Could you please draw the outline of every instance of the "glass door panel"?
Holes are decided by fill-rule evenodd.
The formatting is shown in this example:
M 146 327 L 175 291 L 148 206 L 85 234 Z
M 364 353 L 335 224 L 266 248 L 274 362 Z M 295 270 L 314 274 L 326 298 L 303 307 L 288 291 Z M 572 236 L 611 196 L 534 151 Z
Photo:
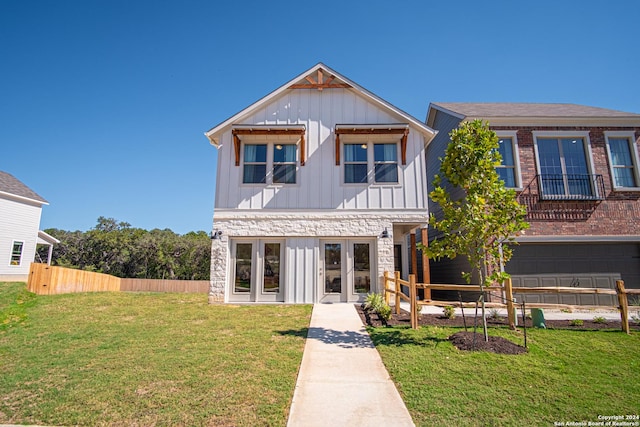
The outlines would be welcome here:
M 371 286 L 370 250 L 370 245 L 367 243 L 354 243 L 353 247 L 354 255 L 353 253 L 354 271 L 354 293 L 359 294 L 366 294 L 370 292 Z
M 551 139 L 539 138 L 537 141 L 538 152 L 540 164 L 540 173 L 542 176 L 542 193 L 549 195 L 565 195 L 565 188 L 563 176 L 563 171 L 559 146 L 557 138 Z
M 266 293 L 279 293 L 280 289 L 280 243 L 265 243 L 264 247 L 263 292 Z
M 336 293 L 338 294 L 342 292 L 342 245 L 339 243 L 325 243 L 324 246 L 325 280 L 325 286 L 324 293 Z
M 235 264 L 235 272 L 234 293 L 243 294 L 250 294 L 251 290 L 252 276 L 251 278 L 252 269 L 253 243 L 239 243 L 236 245 Z
M 592 191 L 589 177 L 584 149 L 584 143 L 582 138 L 561 139 L 562 147 L 562 152 L 564 160 L 567 177 L 567 186 L 569 191 L 569 195 L 591 195 Z

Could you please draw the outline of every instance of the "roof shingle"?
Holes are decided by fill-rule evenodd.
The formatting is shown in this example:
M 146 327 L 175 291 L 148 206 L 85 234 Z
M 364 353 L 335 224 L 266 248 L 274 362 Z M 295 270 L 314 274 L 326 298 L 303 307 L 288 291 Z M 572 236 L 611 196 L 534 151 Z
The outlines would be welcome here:
M 0 192 L 3 192 L 26 198 L 34 200 L 43 203 L 48 203 L 45 199 L 40 196 L 12 175 L 6 172 L 0 171 Z
M 633 118 L 640 119 L 640 114 L 631 113 L 595 107 L 572 104 L 538 103 L 433 103 L 433 105 L 457 113 L 466 117 L 516 117 L 539 118 L 551 117 L 558 118 L 562 117 L 573 118 Z

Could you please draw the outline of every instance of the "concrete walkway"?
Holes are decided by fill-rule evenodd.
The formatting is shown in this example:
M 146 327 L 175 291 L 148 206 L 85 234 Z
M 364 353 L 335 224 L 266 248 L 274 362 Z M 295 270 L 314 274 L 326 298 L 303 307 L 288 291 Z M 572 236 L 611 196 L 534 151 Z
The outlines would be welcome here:
M 393 383 L 359 317 L 353 304 L 315 304 L 291 407 L 288 423 L 288 427 L 337 426 L 378 426 L 382 425 L 403 426 L 414 426 L 406 407 Z

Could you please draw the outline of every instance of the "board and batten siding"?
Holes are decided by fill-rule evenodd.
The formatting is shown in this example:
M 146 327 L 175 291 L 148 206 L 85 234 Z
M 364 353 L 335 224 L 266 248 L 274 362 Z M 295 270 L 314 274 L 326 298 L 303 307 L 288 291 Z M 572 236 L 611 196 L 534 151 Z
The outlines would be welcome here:
M 440 173 L 441 158 L 443 158 L 450 140 L 450 132 L 459 126 L 461 119 L 457 117 L 438 111 L 433 124 L 434 129 L 438 129 L 438 133 L 428 146 L 427 151 L 427 173 L 428 179 L 427 196 L 434 189 L 433 182 L 433 177 Z M 429 212 L 438 217 L 442 212 L 440 206 L 429 199 Z M 452 195 L 455 198 L 461 190 L 455 190 L 445 179 L 442 184 Z M 434 233 L 430 228 L 429 239 L 435 237 Z
M 343 165 L 335 166 L 335 136 L 333 131 L 336 124 L 360 124 L 398 123 L 403 121 L 347 89 L 333 89 L 323 91 L 309 90 L 291 90 L 239 121 L 238 124 L 276 125 L 301 124 L 306 125 L 306 164 L 297 168 L 297 183 L 293 185 L 254 185 L 242 184 L 242 165 L 235 166 L 232 134 L 230 129 L 221 136 L 217 174 L 218 183 L 226 183 L 217 187 L 215 205 L 216 209 L 273 209 L 277 210 L 300 209 L 415 209 L 426 210 L 426 169 L 423 137 L 416 129 L 410 128 L 407 146 L 407 165 L 402 165 L 398 155 L 399 183 L 394 185 L 357 185 L 343 183 Z
M 2 196 L 0 199 L 0 277 L 15 276 L 22 276 L 26 280 L 29 274 L 30 263 L 34 260 L 37 242 L 37 238 L 41 215 L 41 205 L 35 202 L 31 203 L 24 201 L 17 201 L 9 197 Z M 14 240 L 24 242 L 21 263 L 19 266 L 10 266 L 11 254 Z

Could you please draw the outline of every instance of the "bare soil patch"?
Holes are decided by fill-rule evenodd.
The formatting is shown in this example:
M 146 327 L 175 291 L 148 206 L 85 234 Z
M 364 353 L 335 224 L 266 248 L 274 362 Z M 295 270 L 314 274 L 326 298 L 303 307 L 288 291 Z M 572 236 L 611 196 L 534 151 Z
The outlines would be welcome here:
M 458 315 L 452 319 L 448 318 L 443 315 L 431 314 L 419 314 L 419 326 L 464 327 L 466 323 L 468 330 L 455 333 L 448 338 L 459 350 L 479 350 L 492 352 L 500 354 L 519 354 L 527 352 L 525 348 L 501 337 L 489 336 L 489 342 L 485 342 L 482 332 L 482 322 L 479 316 L 476 322 L 474 315 L 475 310 L 469 310 L 468 315 L 465 311 L 465 317 Z M 608 320 L 604 323 L 599 323 L 588 320 L 583 320 L 583 324 L 579 326 L 572 326 L 570 320 L 545 320 L 546 329 L 602 330 L 621 330 L 621 321 Z M 403 309 L 399 315 L 394 313 L 386 323 L 375 314 L 371 314 L 364 311 L 361 305 L 357 304 L 356 308 L 364 324 L 372 327 L 395 326 L 410 326 L 410 314 Z M 508 318 L 487 318 L 488 327 L 508 327 Z M 630 322 L 630 329 L 640 331 L 640 324 Z M 533 328 L 531 320 L 526 319 L 526 328 Z M 477 326 L 477 333 L 474 340 L 474 325 Z M 522 328 L 522 319 L 519 315 L 518 323 Z

